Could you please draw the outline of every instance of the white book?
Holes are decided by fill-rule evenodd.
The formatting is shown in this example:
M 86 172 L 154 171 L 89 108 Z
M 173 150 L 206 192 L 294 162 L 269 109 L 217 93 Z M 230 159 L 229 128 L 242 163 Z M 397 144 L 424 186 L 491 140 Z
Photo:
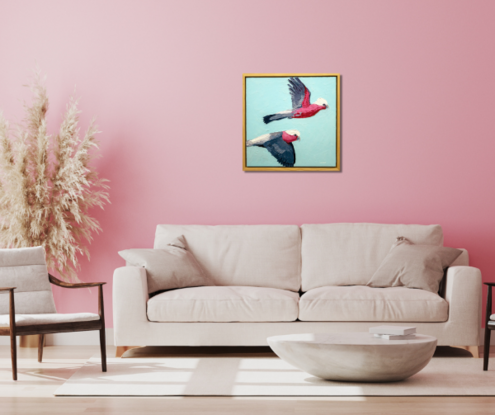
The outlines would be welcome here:
M 378 334 L 374 334 L 374 337 L 380 338 L 386 340 L 409 340 L 417 338 L 415 334 L 403 335 L 396 335 Z
M 416 333 L 416 327 L 410 326 L 390 326 L 382 325 L 384 326 L 370 327 L 369 332 L 373 334 L 396 335 L 407 335 Z

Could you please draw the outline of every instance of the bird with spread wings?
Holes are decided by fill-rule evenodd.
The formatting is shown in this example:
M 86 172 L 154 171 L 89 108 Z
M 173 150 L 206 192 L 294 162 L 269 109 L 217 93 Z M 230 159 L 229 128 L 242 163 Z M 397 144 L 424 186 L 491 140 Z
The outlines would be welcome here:
M 246 142 L 247 147 L 257 146 L 258 147 L 262 147 L 268 150 L 283 167 L 293 167 L 296 161 L 296 156 L 294 147 L 292 143 L 300 140 L 300 132 L 296 130 L 287 130 L 285 131 L 277 132 L 263 135 Z
M 284 119 L 308 118 L 314 116 L 320 111 L 328 108 L 328 104 L 326 100 L 322 98 L 318 98 L 312 105 L 310 102 L 311 93 L 301 80 L 297 77 L 291 77 L 289 80 L 289 90 L 292 101 L 292 109 L 290 110 L 283 111 L 263 117 L 263 121 L 267 124 L 273 121 Z

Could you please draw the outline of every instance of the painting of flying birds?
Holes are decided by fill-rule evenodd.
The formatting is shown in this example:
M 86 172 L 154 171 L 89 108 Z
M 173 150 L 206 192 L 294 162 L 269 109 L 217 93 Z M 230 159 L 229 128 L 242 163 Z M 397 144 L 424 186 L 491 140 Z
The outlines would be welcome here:
M 340 136 L 340 74 L 244 74 L 243 79 L 244 98 L 243 107 L 243 171 L 341 171 Z

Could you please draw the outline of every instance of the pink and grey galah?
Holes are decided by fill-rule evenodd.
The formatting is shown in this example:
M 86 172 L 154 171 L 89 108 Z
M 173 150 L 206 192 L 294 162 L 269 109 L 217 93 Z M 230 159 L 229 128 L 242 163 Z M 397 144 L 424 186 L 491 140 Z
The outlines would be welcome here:
M 267 124 L 273 121 L 284 119 L 303 118 L 308 118 L 314 116 L 320 111 L 328 108 L 328 104 L 326 100 L 322 98 L 318 98 L 312 105 L 310 102 L 311 93 L 310 92 L 298 77 L 291 77 L 289 80 L 289 90 L 292 101 L 292 109 L 290 110 L 283 111 L 263 117 L 265 124 Z
M 292 143 L 300 140 L 300 132 L 296 130 L 285 130 L 287 131 L 276 132 L 260 136 L 246 142 L 246 147 L 257 146 L 266 148 L 276 159 L 283 167 L 293 167 L 296 161 L 296 156 L 293 144 Z

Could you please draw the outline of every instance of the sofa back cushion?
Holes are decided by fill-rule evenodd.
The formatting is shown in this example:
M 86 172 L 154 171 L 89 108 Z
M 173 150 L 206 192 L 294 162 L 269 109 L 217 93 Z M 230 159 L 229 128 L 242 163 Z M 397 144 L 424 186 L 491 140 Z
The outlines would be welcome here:
M 359 223 L 355 224 L 341 223 L 335 224 L 310 224 L 302 226 L 302 290 L 307 291 L 314 288 L 329 286 L 366 285 L 385 257 L 390 250 L 397 237 L 401 236 L 405 237 L 415 244 L 443 246 L 443 233 L 440 225 L 396 225 Z
M 218 226 L 196 225 L 158 225 L 155 238 L 154 249 L 163 249 L 174 239 L 180 235 L 184 235 L 188 248 L 198 261 L 215 285 L 226 286 L 253 286 L 277 288 L 298 291 L 301 285 L 301 238 L 299 226 L 293 225 L 224 225 Z
M 17 287 L 14 291 L 15 312 L 18 314 L 34 314 L 55 313 L 56 311 L 45 259 L 45 253 L 43 247 L 31 247 L 27 248 L 0 249 L 0 287 Z M 0 314 L 9 314 L 9 298 L 8 291 L 0 292 Z

